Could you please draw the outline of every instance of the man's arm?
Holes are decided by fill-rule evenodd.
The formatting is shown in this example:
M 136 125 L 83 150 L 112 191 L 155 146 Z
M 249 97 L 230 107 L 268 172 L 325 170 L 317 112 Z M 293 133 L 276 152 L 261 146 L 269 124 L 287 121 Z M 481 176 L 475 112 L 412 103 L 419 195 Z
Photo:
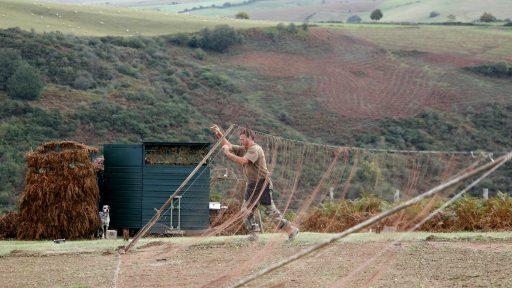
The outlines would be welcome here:
M 217 139 L 219 139 L 223 137 L 223 134 L 221 130 L 217 124 L 216 126 L 216 124 L 209 128 L 215 133 L 215 137 L 216 135 Z M 226 146 L 227 145 L 230 149 L 232 146 L 232 145 L 225 137 L 221 142 L 222 146 Z
M 246 165 L 249 161 L 247 158 L 238 156 L 232 153 L 230 150 L 231 147 L 227 145 L 226 144 L 223 148 L 224 152 L 228 159 L 240 165 Z

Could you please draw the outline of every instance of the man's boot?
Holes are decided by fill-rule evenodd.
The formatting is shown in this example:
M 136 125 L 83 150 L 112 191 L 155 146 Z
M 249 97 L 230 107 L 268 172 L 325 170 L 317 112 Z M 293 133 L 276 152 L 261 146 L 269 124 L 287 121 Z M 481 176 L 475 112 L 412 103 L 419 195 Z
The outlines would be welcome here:
M 295 227 L 288 222 L 286 226 L 285 226 L 283 230 L 288 234 L 288 236 L 289 240 L 293 240 L 298 234 L 299 233 L 299 229 L 296 227 Z
M 258 240 L 259 238 L 258 232 L 260 231 L 258 224 L 252 224 L 251 230 L 248 239 L 249 241 L 254 242 Z

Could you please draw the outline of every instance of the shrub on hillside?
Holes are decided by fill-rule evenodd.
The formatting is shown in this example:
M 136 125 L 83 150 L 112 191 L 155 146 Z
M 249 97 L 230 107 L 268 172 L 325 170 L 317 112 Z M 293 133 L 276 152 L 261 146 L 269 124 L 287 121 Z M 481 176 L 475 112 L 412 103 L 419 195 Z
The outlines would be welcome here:
M 7 48 L 1 48 L 0 51 L 0 90 L 5 90 L 7 84 L 7 80 L 11 77 L 16 69 L 20 64 L 21 60 L 21 56 L 18 50 Z
M 194 51 L 193 57 L 199 60 L 203 60 L 206 59 L 207 54 L 200 48 L 199 48 Z
M 357 15 L 352 15 L 354 16 L 350 16 L 347 20 L 347 23 L 359 23 L 363 20 Z
M 377 9 L 373 11 L 372 12 L 370 16 L 371 19 L 377 21 L 379 21 L 383 16 L 383 14 L 381 10 L 379 9 Z
M 40 77 L 36 70 L 26 63 L 23 63 L 16 69 L 12 76 L 8 79 L 7 84 L 7 93 L 11 98 L 29 100 L 34 100 L 39 98 L 44 88 L 44 83 Z
M 280 32 L 284 32 L 286 29 L 286 25 L 283 23 L 278 23 L 276 26 L 277 31 Z
M 201 47 L 201 37 L 198 35 L 193 35 L 189 40 L 187 44 L 188 44 L 189 47 L 193 48 L 197 48 Z
M 106 36 L 99 39 L 104 43 L 110 43 L 117 46 L 127 47 L 134 48 L 138 49 L 147 47 L 146 46 L 145 39 L 139 36 L 137 37 L 130 37 L 110 36 Z
M 238 44 L 242 42 L 242 38 L 240 34 L 233 28 L 227 25 L 218 25 L 214 29 L 204 28 L 200 33 L 199 47 L 206 49 L 215 51 L 219 52 L 223 52 L 230 47 L 234 45 Z
M 91 74 L 86 71 L 81 71 L 77 73 L 77 76 L 73 83 L 73 87 L 76 89 L 85 90 L 92 88 L 95 84 L 95 82 Z
M 287 31 L 288 33 L 292 33 L 293 34 L 298 32 L 298 30 L 297 26 L 293 23 L 289 23 L 289 25 L 287 27 Z
M 199 79 L 205 81 L 207 85 L 208 86 L 212 88 L 220 88 L 224 90 L 230 91 L 232 92 L 236 90 L 236 89 L 235 85 L 233 85 L 227 76 L 222 74 L 216 73 L 214 73 L 210 71 L 202 71 L 199 75 Z
M 117 71 L 122 74 L 136 78 L 138 77 L 138 70 L 129 65 L 120 63 L 116 67 Z
M 114 69 L 110 66 L 98 60 L 97 60 L 90 63 L 89 62 L 89 66 L 87 70 L 91 73 L 92 73 L 93 78 L 106 81 L 112 80 L 114 77 Z
M 243 11 L 239 12 L 235 15 L 235 18 L 240 19 L 248 19 L 250 18 L 248 14 L 245 12 L 241 12 Z
M 486 12 L 481 15 L 480 20 L 482 22 L 490 23 L 491 22 L 496 22 L 497 20 L 497 18 L 490 13 Z
M 441 15 L 440 14 L 440 13 L 436 11 L 431 11 L 429 17 L 431 18 L 435 18 Z
M 188 45 L 190 40 L 190 36 L 186 33 L 179 33 L 170 37 L 169 42 L 173 44 L 183 46 Z
M 62 65 L 58 63 L 49 63 L 48 72 L 47 74 L 50 81 L 61 85 L 72 85 L 77 76 L 74 68 L 68 65 Z
M 484 75 L 490 77 L 503 78 L 507 78 L 512 77 L 512 65 L 509 64 L 504 62 L 499 62 L 499 63 L 480 65 L 481 66 L 469 67 L 465 69 L 475 73 Z

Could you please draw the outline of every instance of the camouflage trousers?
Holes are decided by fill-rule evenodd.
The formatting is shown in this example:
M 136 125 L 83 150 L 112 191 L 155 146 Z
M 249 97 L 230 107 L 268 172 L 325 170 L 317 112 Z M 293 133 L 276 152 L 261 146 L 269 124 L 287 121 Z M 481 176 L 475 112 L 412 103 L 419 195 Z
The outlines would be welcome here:
M 244 223 L 247 230 L 251 232 L 260 232 L 261 230 L 257 221 L 256 222 L 255 213 L 259 206 L 263 212 L 263 213 L 267 215 L 271 218 L 273 223 L 281 230 L 285 229 L 290 223 L 284 218 L 282 214 L 277 208 L 274 203 L 273 199 L 271 199 L 271 204 L 269 205 L 249 205 L 249 201 L 244 201 L 242 205 L 242 211 L 246 211 L 249 213 L 245 219 L 244 218 Z M 250 206 L 255 206 L 251 208 Z

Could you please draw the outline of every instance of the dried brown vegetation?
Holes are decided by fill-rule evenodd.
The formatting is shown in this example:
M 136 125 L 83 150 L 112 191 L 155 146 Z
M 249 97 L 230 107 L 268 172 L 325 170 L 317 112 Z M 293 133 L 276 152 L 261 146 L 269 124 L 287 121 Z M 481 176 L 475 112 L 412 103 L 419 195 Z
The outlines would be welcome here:
M 90 157 L 91 153 L 98 151 L 96 149 L 76 142 L 66 141 L 62 142 L 50 142 L 42 145 L 35 150 L 27 154 L 27 172 L 25 189 L 20 197 L 19 208 L 19 224 L 16 238 L 23 239 L 50 239 L 63 238 L 67 239 L 88 238 L 95 232 L 100 223 L 97 204 L 99 199 L 99 191 L 95 172 Z

